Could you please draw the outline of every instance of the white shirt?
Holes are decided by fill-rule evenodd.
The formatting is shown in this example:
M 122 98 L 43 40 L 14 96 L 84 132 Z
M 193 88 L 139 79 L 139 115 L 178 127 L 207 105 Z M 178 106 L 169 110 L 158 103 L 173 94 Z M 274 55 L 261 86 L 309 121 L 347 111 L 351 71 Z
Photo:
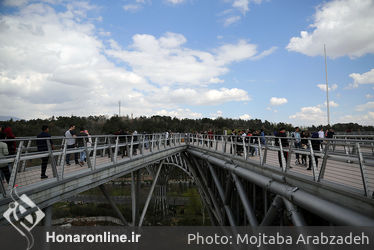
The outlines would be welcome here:
M 323 131 L 320 131 L 318 132 L 319 138 L 324 138 L 324 132 Z

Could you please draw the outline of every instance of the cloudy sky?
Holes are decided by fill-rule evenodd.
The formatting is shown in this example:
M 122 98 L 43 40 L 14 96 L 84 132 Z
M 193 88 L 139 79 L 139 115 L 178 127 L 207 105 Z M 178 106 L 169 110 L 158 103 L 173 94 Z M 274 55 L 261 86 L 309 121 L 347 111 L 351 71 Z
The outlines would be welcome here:
M 118 113 L 118 101 L 122 102 L 122 114 L 145 115 L 168 115 L 181 118 L 224 117 L 247 119 L 256 118 L 276 122 L 283 121 L 297 125 L 326 124 L 326 98 L 324 52 L 323 48 L 326 43 L 331 116 L 332 123 L 351 122 L 374 125 L 374 0 L 297 1 L 293 0 L 153 0 L 83 1 L 49 0 L 40 1 L 26 0 L 1 0 L 0 5 L 0 114 L 27 119 L 66 115 L 113 115 Z

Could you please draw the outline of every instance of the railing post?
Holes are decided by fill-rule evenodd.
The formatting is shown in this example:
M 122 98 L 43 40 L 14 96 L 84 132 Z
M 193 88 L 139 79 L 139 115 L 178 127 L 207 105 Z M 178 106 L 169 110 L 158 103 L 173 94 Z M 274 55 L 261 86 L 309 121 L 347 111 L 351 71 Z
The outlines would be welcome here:
M 245 141 L 245 137 L 242 137 L 243 151 L 244 155 L 244 159 L 247 160 L 248 158 L 247 150 Z M 248 143 L 248 147 L 249 149 L 249 145 Z
M 104 148 L 102 150 L 102 156 L 104 157 L 105 156 L 105 152 L 106 146 L 105 146 L 107 142 L 108 137 L 106 135 L 104 138 Z
M 322 164 L 319 172 L 317 181 L 320 182 L 320 181 L 324 176 L 325 170 L 327 165 L 328 153 L 330 145 L 330 141 L 327 141 L 327 143 L 325 147 L 324 152 Z
M 127 155 L 129 158 L 130 154 L 130 149 L 128 139 L 128 135 L 126 135 L 125 137 L 126 149 Z
M 265 146 L 264 155 L 262 159 L 261 165 L 264 166 L 264 164 L 266 164 L 267 157 L 268 147 L 268 142 L 266 136 L 265 138 Z
M 60 179 L 59 175 L 58 175 L 56 163 L 55 159 L 53 155 L 52 147 L 49 138 L 47 141 L 46 139 L 48 149 L 49 157 L 51 162 L 51 166 L 53 175 L 53 177 L 57 177 L 57 181 L 61 180 Z
M 84 149 L 86 156 L 87 163 L 88 167 L 92 170 L 91 158 L 90 160 L 90 158 L 88 149 L 87 144 L 86 138 L 82 138 L 83 140 L 84 145 Z M 88 135 L 87 138 L 88 140 Z
M 286 170 L 286 163 L 283 152 L 284 152 L 283 149 L 281 138 L 278 138 L 279 142 L 280 151 L 281 157 L 282 169 L 284 173 Z
M 221 136 L 222 148 L 223 153 L 226 153 L 226 138 L 223 137 L 225 136 Z
M 108 145 L 109 155 L 111 159 L 111 162 L 114 162 L 114 157 L 112 149 L 111 138 L 112 137 L 107 137 L 108 141 Z
M 63 155 L 61 153 L 58 157 L 57 165 L 60 166 L 61 166 L 61 162 L 62 158 Z M 65 138 L 63 138 L 61 144 L 61 149 L 62 151 L 65 144 Z
M 60 164 L 61 168 L 61 172 L 60 176 L 62 180 L 64 176 L 65 158 L 66 159 L 67 144 L 67 140 L 64 140 L 63 150 L 62 151 Z
M 117 136 L 116 139 L 115 144 L 114 159 L 114 163 L 117 163 L 118 150 L 119 144 L 119 136 Z
M 25 151 L 25 154 L 27 154 L 29 149 L 31 145 L 31 142 L 33 141 L 29 140 L 28 141 Z M 26 171 L 25 170 L 26 164 L 26 160 L 23 160 L 22 162 L 22 166 L 20 170 L 22 172 Z
M 92 169 L 95 170 L 96 168 L 96 161 L 97 155 L 96 157 L 97 153 L 96 154 L 97 150 L 98 139 L 99 139 L 97 136 L 95 139 L 93 155 L 93 160 Z
M 357 152 L 359 161 L 360 168 L 361 174 L 364 190 L 365 196 L 369 197 L 369 188 L 367 180 L 367 175 L 366 168 L 365 168 L 363 156 L 361 150 L 359 143 L 356 143 Z
M 19 164 L 19 162 L 21 155 L 22 150 L 24 142 L 23 140 L 21 141 L 20 141 L 16 156 L 14 160 L 13 166 L 9 182 L 8 188 L 10 193 L 14 187 L 16 182 L 16 176 L 18 172 Z
M 259 155 L 260 165 L 264 165 L 262 163 L 263 159 L 262 154 L 262 145 L 261 147 L 260 137 L 258 140 L 258 151 Z
M 141 155 L 144 155 L 145 147 L 145 135 L 142 135 L 142 146 Z
M 310 139 L 308 139 L 308 143 L 310 150 L 310 154 L 312 165 L 313 176 L 315 181 L 319 180 L 318 179 L 317 174 L 316 164 L 314 156 L 314 151 L 312 147 L 312 144 Z
M 233 136 L 230 136 L 231 143 L 230 147 L 231 146 L 230 154 L 236 155 L 235 154 L 235 148 L 233 142 Z
M 133 143 L 134 137 L 132 134 L 131 138 L 130 147 L 130 151 L 129 154 L 131 160 L 133 156 Z
M 150 153 L 151 152 L 153 152 L 154 142 L 154 134 L 152 134 L 151 139 Z
M 294 142 L 294 139 L 292 138 L 290 143 L 289 144 L 289 150 L 287 159 L 286 164 L 286 170 L 290 168 L 291 168 L 291 164 L 292 150 L 292 146 Z

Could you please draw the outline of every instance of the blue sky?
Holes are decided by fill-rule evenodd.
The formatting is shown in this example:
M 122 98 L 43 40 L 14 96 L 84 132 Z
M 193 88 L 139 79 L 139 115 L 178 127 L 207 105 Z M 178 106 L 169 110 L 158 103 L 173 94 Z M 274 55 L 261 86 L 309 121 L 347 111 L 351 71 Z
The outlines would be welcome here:
M 325 71 L 323 45 L 326 44 L 331 117 L 331 123 L 346 122 L 374 125 L 374 0 L 334 0 L 330 1 L 260 0 L 159 0 L 83 1 L 49 0 L 42 1 L 22 0 L 2 0 L 0 7 L 0 115 L 9 115 L 27 119 L 66 115 L 115 115 L 118 111 L 118 100 L 122 105 L 122 114 L 147 115 L 169 115 L 181 118 L 224 117 L 247 119 L 256 118 L 273 122 L 287 122 L 296 125 L 327 124 L 326 111 Z

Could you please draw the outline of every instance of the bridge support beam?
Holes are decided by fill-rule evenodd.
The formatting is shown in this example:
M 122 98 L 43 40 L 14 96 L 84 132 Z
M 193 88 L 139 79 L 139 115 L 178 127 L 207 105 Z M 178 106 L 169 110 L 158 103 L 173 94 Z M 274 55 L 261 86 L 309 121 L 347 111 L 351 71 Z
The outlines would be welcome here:
M 196 170 L 193 164 L 190 160 L 190 156 L 185 152 L 181 155 L 182 157 L 185 161 L 187 165 L 189 170 L 191 173 L 196 184 L 197 185 L 202 198 L 202 200 L 207 208 L 208 213 L 210 218 L 210 220 L 213 226 L 216 226 L 220 224 L 220 220 L 218 216 L 213 208 L 212 203 L 206 189 L 201 181 L 198 177 Z
M 258 222 L 254 212 L 250 203 L 245 192 L 241 182 L 237 176 L 233 173 L 232 172 L 232 176 L 236 187 L 240 198 L 244 208 L 244 210 L 251 226 L 258 226 Z
M 45 214 L 44 221 L 44 226 L 48 227 L 52 226 L 52 205 L 47 207 L 44 210 Z
M 153 192 L 157 182 L 158 178 L 160 174 L 163 163 L 164 162 L 161 162 L 158 168 L 157 172 L 155 176 L 150 190 L 145 203 L 142 213 L 139 220 L 138 226 L 141 227 L 146 213 L 152 196 Z
M 374 219 L 365 215 L 345 207 L 324 199 L 300 189 L 297 187 L 293 187 L 286 183 L 282 183 L 272 178 L 267 177 L 245 168 L 239 166 L 233 163 L 230 163 L 220 159 L 215 158 L 199 151 L 189 149 L 188 152 L 194 156 L 208 161 L 212 164 L 216 165 L 234 173 L 251 182 L 285 198 L 293 202 L 294 204 L 304 208 L 320 216 L 325 219 L 338 225 L 365 226 L 374 226 Z
M 136 225 L 138 220 L 139 220 L 139 199 L 140 181 L 140 173 L 138 169 L 137 171 L 135 171 L 131 172 L 131 194 L 132 214 L 132 226 L 134 226 Z
M 220 209 L 220 207 L 217 202 L 211 189 L 208 185 L 207 179 L 206 179 L 204 174 L 199 164 L 195 158 L 191 156 L 191 157 L 196 169 L 197 169 L 203 182 L 201 183 L 205 186 L 204 189 L 206 189 L 208 192 L 208 196 L 213 204 L 216 214 L 218 218 L 219 224 L 222 225 L 224 224 L 224 219 Z M 230 226 L 235 226 L 235 224 L 234 224 Z
M 111 198 L 106 189 L 104 185 L 100 185 L 99 187 L 103 194 L 117 214 L 119 218 L 123 223 L 126 226 L 130 224 L 128 223 L 119 209 Z
M 260 225 L 261 226 L 270 226 L 278 214 L 278 211 L 282 209 L 283 203 L 283 201 L 281 197 L 277 195 L 274 199 L 269 209 L 265 215 Z
M 285 206 L 287 210 L 291 217 L 291 219 L 294 225 L 297 226 L 306 226 L 306 223 L 302 215 L 296 206 L 294 206 L 291 202 L 284 198 L 282 198 Z
M 224 204 L 224 208 L 230 224 L 231 226 L 235 226 L 235 221 L 231 210 L 227 203 L 224 203 L 225 201 L 225 195 L 223 191 L 223 189 L 219 180 L 215 172 L 215 171 L 209 162 L 207 162 L 209 167 L 209 169 L 213 178 L 213 180 L 216 186 L 220 197 L 222 201 Z

